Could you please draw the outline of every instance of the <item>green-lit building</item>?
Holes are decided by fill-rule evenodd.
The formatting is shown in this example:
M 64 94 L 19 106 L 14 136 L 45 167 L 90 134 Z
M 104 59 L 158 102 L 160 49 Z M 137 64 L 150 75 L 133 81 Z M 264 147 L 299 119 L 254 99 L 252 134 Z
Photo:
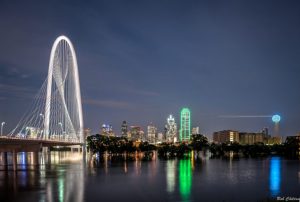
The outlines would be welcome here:
M 179 137 L 181 142 L 189 141 L 190 140 L 191 132 L 191 114 L 189 109 L 187 108 L 183 108 L 181 109 L 180 118 L 180 137 Z

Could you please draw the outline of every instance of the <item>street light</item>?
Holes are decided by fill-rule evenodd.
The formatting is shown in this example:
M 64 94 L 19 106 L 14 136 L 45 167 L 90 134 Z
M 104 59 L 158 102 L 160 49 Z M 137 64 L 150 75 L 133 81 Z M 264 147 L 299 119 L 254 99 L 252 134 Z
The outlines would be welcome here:
M 7 123 L 3 122 L 1 124 L 1 137 L 3 134 L 3 126 Z

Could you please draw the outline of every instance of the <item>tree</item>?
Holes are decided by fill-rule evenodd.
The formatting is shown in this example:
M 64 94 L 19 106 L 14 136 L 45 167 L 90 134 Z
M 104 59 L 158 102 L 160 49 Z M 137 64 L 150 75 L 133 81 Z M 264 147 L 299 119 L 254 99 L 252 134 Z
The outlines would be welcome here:
M 190 144 L 195 151 L 200 151 L 205 150 L 208 146 L 208 141 L 206 137 L 204 135 L 200 134 L 195 134 L 197 135 L 192 135 L 191 144 Z
M 290 156 L 291 157 L 297 157 L 295 156 L 299 155 L 299 151 L 300 141 L 299 137 L 295 136 L 297 137 L 287 137 L 287 138 L 284 144 L 285 148 L 285 151 L 286 155 Z

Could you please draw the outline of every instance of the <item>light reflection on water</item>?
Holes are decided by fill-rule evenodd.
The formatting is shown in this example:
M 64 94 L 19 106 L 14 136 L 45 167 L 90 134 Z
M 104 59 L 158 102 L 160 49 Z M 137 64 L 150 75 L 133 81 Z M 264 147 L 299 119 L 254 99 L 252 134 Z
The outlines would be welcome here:
M 79 201 L 77 202 L 83 201 L 84 191 L 84 176 L 85 171 L 81 153 L 61 152 L 52 152 L 48 154 L 44 153 L 39 154 L 39 165 L 37 170 L 33 165 L 33 153 L 20 152 L 17 157 L 18 171 L 16 172 L 11 170 L 12 166 L 8 166 L 8 170 L 2 169 L 0 172 L 0 201 L 56 201 Z M 8 163 L 11 164 L 12 157 L 8 155 Z M 21 193 L 26 190 L 26 197 Z M 6 194 L 3 190 L 9 190 Z
M 191 192 L 192 182 L 192 176 L 191 159 L 182 159 L 180 160 L 179 161 L 179 181 L 180 193 L 183 200 L 184 201 L 189 201 Z
M 176 178 L 176 169 L 175 162 L 176 164 L 175 160 L 169 160 L 168 162 L 167 160 L 166 171 L 166 176 L 167 188 L 167 192 L 172 194 L 175 190 Z
M 206 201 L 210 198 L 214 201 L 222 200 L 227 201 L 239 201 L 240 198 L 232 198 L 232 195 L 245 195 L 255 201 L 263 200 L 269 197 L 275 197 L 283 194 L 282 187 L 300 187 L 298 180 L 299 165 L 298 161 L 288 165 L 288 172 L 283 174 L 282 169 L 286 161 L 279 157 L 260 159 L 208 159 L 205 155 L 203 159 L 200 155 L 191 153 L 187 159 L 180 159 L 162 160 L 155 157 L 148 161 L 134 159 L 126 161 L 122 160 L 114 160 L 108 156 L 101 158 L 88 158 L 88 165 L 83 161 L 81 153 L 61 152 L 52 152 L 50 153 L 40 153 L 39 159 L 40 163 L 38 171 L 27 165 L 33 162 L 33 157 L 31 153 L 22 153 L 18 154 L 19 172 L 0 170 L 0 201 L 79 201 L 101 201 L 147 201 Z M 283 185 L 283 179 L 285 175 L 289 175 L 291 180 Z M 233 194 L 232 190 L 240 190 Z M 112 195 L 112 190 L 117 194 Z M 218 189 L 218 195 L 214 194 Z
M 274 197 L 279 195 L 280 193 L 281 174 L 281 159 L 278 157 L 272 157 L 270 161 L 270 171 L 269 186 L 271 194 Z

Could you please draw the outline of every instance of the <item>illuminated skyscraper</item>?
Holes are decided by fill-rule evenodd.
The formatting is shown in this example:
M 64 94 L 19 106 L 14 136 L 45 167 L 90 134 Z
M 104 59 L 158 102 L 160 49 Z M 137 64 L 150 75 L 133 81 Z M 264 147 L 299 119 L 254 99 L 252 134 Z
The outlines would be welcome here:
M 100 132 L 102 135 L 109 136 L 115 136 L 114 132 L 113 131 L 112 126 L 108 124 L 103 124 Z
M 173 116 L 171 114 L 167 119 L 167 123 L 165 127 L 166 129 L 166 141 L 169 142 L 176 142 L 177 140 L 177 125 Z
M 156 139 L 157 128 L 152 124 L 150 124 L 149 126 L 148 124 L 147 131 L 147 141 L 152 144 L 154 144 Z
M 196 135 L 201 133 L 200 132 L 199 127 L 193 127 L 192 130 L 192 135 Z
M 190 110 L 187 108 L 182 108 L 180 118 L 180 141 L 188 141 L 190 140 L 191 130 L 191 117 Z
M 160 132 L 159 134 L 158 132 L 157 141 L 156 143 L 160 143 L 164 142 L 164 140 L 163 133 Z
M 134 141 L 142 141 L 144 134 L 144 132 L 140 126 L 131 126 L 130 129 L 130 134 L 129 139 L 133 140 Z
M 127 137 L 128 127 L 127 122 L 125 121 L 122 122 L 121 131 L 121 136 L 123 137 Z

